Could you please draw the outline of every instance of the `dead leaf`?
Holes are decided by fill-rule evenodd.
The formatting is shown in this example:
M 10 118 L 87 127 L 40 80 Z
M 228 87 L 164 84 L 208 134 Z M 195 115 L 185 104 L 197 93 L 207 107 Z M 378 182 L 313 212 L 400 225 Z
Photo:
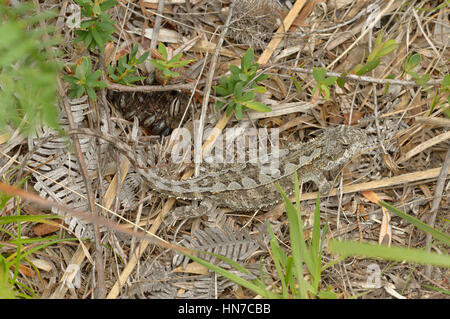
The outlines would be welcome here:
M 59 230 L 60 227 L 56 225 L 45 223 L 43 223 L 36 226 L 32 229 L 35 235 L 38 236 L 44 236 L 55 232 Z
M 290 29 L 291 32 L 297 28 L 298 26 L 305 27 L 309 25 L 303 21 L 311 14 L 316 4 L 322 2 L 326 2 L 322 0 L 314 0 L 312 1 L 308 1 L 295 20 L 294 20 Z
M 368 200 L 376 204 L 378 204 L 379 200 L 380 200 L 377 194 L 372 191 L 361 191 L 361 194 Z
M 354 125 L 358 124 L 358 122 L 365 114 L 366 113 L 358 110 L 353 110 L 351 114 L 352 116 L 350 125 Z M 344 113 L 344 123 L 345 125 L 349 125 L 350 113 Z
M 184 269 L 182 265 L 173 270 L 175 271 L 173 272 L 189 273 L 203 275 L 207 273 L 208 273 L 208 268 L 196 262 L 190 262 Z

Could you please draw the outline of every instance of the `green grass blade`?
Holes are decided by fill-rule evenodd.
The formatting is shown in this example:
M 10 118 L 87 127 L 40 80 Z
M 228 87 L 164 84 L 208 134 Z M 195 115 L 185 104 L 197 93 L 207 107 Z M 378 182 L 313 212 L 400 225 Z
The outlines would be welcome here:
M 421 285 L 425 288 L 438 292 L 445 294 L 450 296 L 450 290 L 443 289 L 438 287 L 434 287 L 426 284 Z
M 290 216 L 295 216 L 296 222 L 298 225 L 299 232 L 296 236 L 298 243 L 298 247 L 300 247 L 300 252 L 303 260 L 304 260 L 307 267 L 310 273 L 314 276 L 315 270 L 315 265 L 313 259 L 311 258 L 311 254 L 306 244 L 306 241 L 304 237 L 303 228 L 303 224 L 301 219 L 300 200 L 300 186 L 297 171 L 295 171 L 294 178 L 295 186 L 296 208 L 296 213 Z M 288 217 L 289 220 L 289 214 Z M 291 240 L 292 243 L 292 237 Z
M 395 207 L 383 201 L 379 201 L 379 204 L 398 216 L 404 219 L 414 225 L 418 228 L 427 233 L 432 235 L 435 239 L 439 240 L 450 247 L 450 237 L 449 235 L 437 230 L 434 228 L 414 217 L 409 215 Z
M 280 297 L 278 294 L 268 291 L 251 282 L 240 277 L 222 268 L 193 255 L 185 254 L 190 258 L 195 261 L 213 271 L 246 288 L 251 290 L 256 293 L 266 298 L 277 299 Z M 232 260 L 216 254 L 209 253 L 220 259 L 228 262 Z M 244 268 L 244 272 L 248 272 L 248 270 Z
M 283 256 L 282 258 L 283 253 L 273 232 L 268 221 L 266 220 L 267 229 L 268 229 L 270 236 L 270 245 L 272 253 L 273 260 L 275 264 L 276 269 L 278 273 L 282 287 L 282 291 L 283 299 L 289 298 L 288 297 L 288 292 L 287 287 L 285 274 L 283 273 L 281 265 L 282 264 Z M 286 269 L 284 273 L 287 273 Z
M 314 214 L 314 220 L 312 237 L 312 241 L 310 250 L 312 262 L 313 266 L 314 265 L 313 269 L 310 269 L 315 293 L 318 292 L 321 274 L 322 269 L 321 266 L 321 246 L 320 223 L 320 193 L 318 193 L 316 201 L 315 209 Z
M 45 222 L 47 218 L 48 219 L 62 219 L 62 217 L 61 216 L 49 215 L 18 215 L 20 216 L 14 215 L 16 216 L 4 216 L 0 217 L 0 225 L 11 223 L 22 222 Z
M 391 247 L 366 243 L 361 243 L 349 241 L 339 241 L 332 238 L 328 243 L 328 248 L 330 252 L 337 253 L 346 257 L 349 256 L 362 256 L 372 258 L 381 258 L 387 260 L 402 262 L 405 261 L 420 264 L 428 264 L 440 267 L 445 267 L 450 268 L 450 255 L 441 255 L 421 249 L 417 249 L 398 247 Z
M 56 244 L 60 242 L 72 241 L 76 241 L 79 239 L 75 238 L 63 238 L 61 239 L 53 240 L 42 244 L 25 251 L 21 254 L 21 258 L 24 258 L 35 252 L 51 245 Z
M 278 184 L 278 187 L 284 201 L 285 206 L 288 217 L 290 230 L 290 235 L 292 251 L 292 254 L 294 262 L 294 273 L 298 281 L 299 289 L 299 294 L 301 298 L 307 298 L 306 284 L 305 281 L 302 268 L 303 266 L 304 249 L 301 248 L 301 244 L 303 236 L 299 220 L 299 216 L 297 215 L 297 211 L 287 196 L 282 188 Z M 303 243 L 304 245 L 304 238 Z

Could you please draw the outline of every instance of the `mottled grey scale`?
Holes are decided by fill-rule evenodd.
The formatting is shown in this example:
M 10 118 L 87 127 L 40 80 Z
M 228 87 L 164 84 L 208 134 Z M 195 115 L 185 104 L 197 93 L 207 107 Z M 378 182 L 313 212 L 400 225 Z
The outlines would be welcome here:
M 227 189 L 230 190 L 242 189 L 242 185 L 236 182 L 237 181 L 233 181 L 228 185 Z
M 287 163 L 285 166 L 284 175 L 289 175 L 293 173 L 294 173 L 295 170 L 298 166 L 295 164 L 291 163 Z
M 319 148 L 315 148 L 317 149 L 314 149 L 311 155 L 307 156 L 300 156 L 298 162 L 298 166 L 300 167 L 309 164 L 317 158 L 319 157 L 322 152 L 323 151 Z
M 258 184 L 252 179 L 248 177 L 244 176 L 241 180 L 241 182 L 245 189 L 246 188 L 255 188 L 260 185 Z
M 259 180 L 261 184 L 267 184 L 272 182 L 274 180 L 271 177 L 265 174 L 259 174 L 258 179 Z
M 213 187 L 214 191 L 225 191 L 226 189 L 226 185 L 220 182 L 217 182 Z

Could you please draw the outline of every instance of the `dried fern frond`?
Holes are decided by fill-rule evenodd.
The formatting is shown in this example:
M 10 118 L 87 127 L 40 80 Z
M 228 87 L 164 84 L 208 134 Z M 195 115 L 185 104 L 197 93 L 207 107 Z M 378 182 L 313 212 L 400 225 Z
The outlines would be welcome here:
M 188 235 L 184 235 L 185 242 L 184 246 L 194 250 L 217 254 L 221 255 L 238 262 L 244 261 L 254 255 L 258 249 L 261 249 L 265 240 L 262 233 L 254 234 L 250 235 L 245 229 L 235 230 L 226 226 L 222 228 L 208 228 L 204 230 L 198 229 L 194 231 L 195 238 Z M 177 266 L 183 263 L 183 267 L 185 267 L 191 258 L 176 253 L 173 260 L 173 264 Z M 207 261 L 212 263 L 216 262 L 216 257 L 206 254 L 198 254 L 199 257 Z M 219 265 L 223 265 L 224 267 L 228 267 L 227 263 L 219 262 Z

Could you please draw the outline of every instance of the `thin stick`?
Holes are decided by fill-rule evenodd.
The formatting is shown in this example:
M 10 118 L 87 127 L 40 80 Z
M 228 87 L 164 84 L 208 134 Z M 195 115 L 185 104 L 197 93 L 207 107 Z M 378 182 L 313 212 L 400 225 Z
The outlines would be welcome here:
M 449 168 L 450 164 L 450 149 L 448 149 L 444 162 L 439 174 L 436 185 L 435 192 L 432 204 L 431 210 L 431 214 L 428 221 L 428 226 L 434 227 L 436 218 L 441 200 L 445 182 Z M 429 251 L 431 247 L 431 242 L 433 238 L 430 234 L 427 234 L 426 243 L 427 250 Z M 427 277 L 430 277 L 432 268 L 431 265 L 425 265 L 425 273 Z
M 352 193 L 365 190 L 370 190 L 389 187 L 404 184 L 410 182 L 420 181 L 430 179 L 434 179 L 438 177 L 442 167 L 439 167 L 428 170 L 410 173 L 405 174 L 389 178 L 368 182 L 355 184 L 351 185 L 347 185 L 343 187 L 343 193 Z M 300 200 L 302 201 L 316 199 L 317 197 L 317 192 L 313 192 L 302 194 Z M 326 196 L 337 196 L 337 189 L 335 188 Z M 450 174 L 450 169 L 447 169 L 447 174 Z M 295 198 L 293 197 L 290 199 L 295 200 Z
M 206 85 L 204 89 L 204 94 L 200 118 L 194 143 L 194 158 L 195 168 L 194 175 L 197 176 L 200 171 L 200 166 L 202 155 L 202 147 L 204 120 L 206 116 L 206 112 L 209 100 L 214 73 L 218 59 L 219 55 L 224 39 L 229 27 L 234 7 L 234 4 L 231 4 L 227 18 L 215 49 L 215 51 L 211 61 L 209 73 L 207 79 Z
M 158 9 L 158 15 L 156 15 L 155 23 L 154 24 L 151 42 L 150 47 L 150 49 L 155 49 L 159 36 L 159 31 L 161 26 L 162 16 L 164 8 L 164 0 L 159 0 L 158 2 L 158 6 L 157 11 Z
M 385 85 L 386 84 L 406 86 L 418 87 L 422 86 L 413 81 L 400 80 L 392 79 L 384 79 L 376 78 L 368 76 L 360 76 L 352 74 L 348 74 L 342 77 L 342 73 L 327 71 L 326 74 L 328 76 L 332 76 L 341 77 L 347 80 L 353 80 L 358 81 Z M 309 74 L 313 73 L 313 69 L 288 67 L 280 65 L 271 66 L 274 68 Z M 431 85 L 436 86 L 440 85 L 443 79 L 434 79 L 427 82 L 427 85 Z
M 88 204 L 89 210 L 94 217 L 98 217 L 98 214 L 95 203 L 95 199 L 87 170 L 87 166 L 83 154 L 79 140 L 77 136 L 73 135 L 72 138 L 76 151 L 76 155 L 87 193 Z M 96 298 L 103 300 L 106 294 L 104 269 L 103 254 L 103 248 L 101 244 L 101 239 L 99 226 L 95 224 L 94 230 L 96 253 L 96 269 L 98 277 L 98 290 Z M 77 129 L 72 115 L 72 111 L 69 105 L 65 99 L 65 93 L 61 82 L 58 78 L 58 90 L 65 109 L 69 124 L 70 130 Z

